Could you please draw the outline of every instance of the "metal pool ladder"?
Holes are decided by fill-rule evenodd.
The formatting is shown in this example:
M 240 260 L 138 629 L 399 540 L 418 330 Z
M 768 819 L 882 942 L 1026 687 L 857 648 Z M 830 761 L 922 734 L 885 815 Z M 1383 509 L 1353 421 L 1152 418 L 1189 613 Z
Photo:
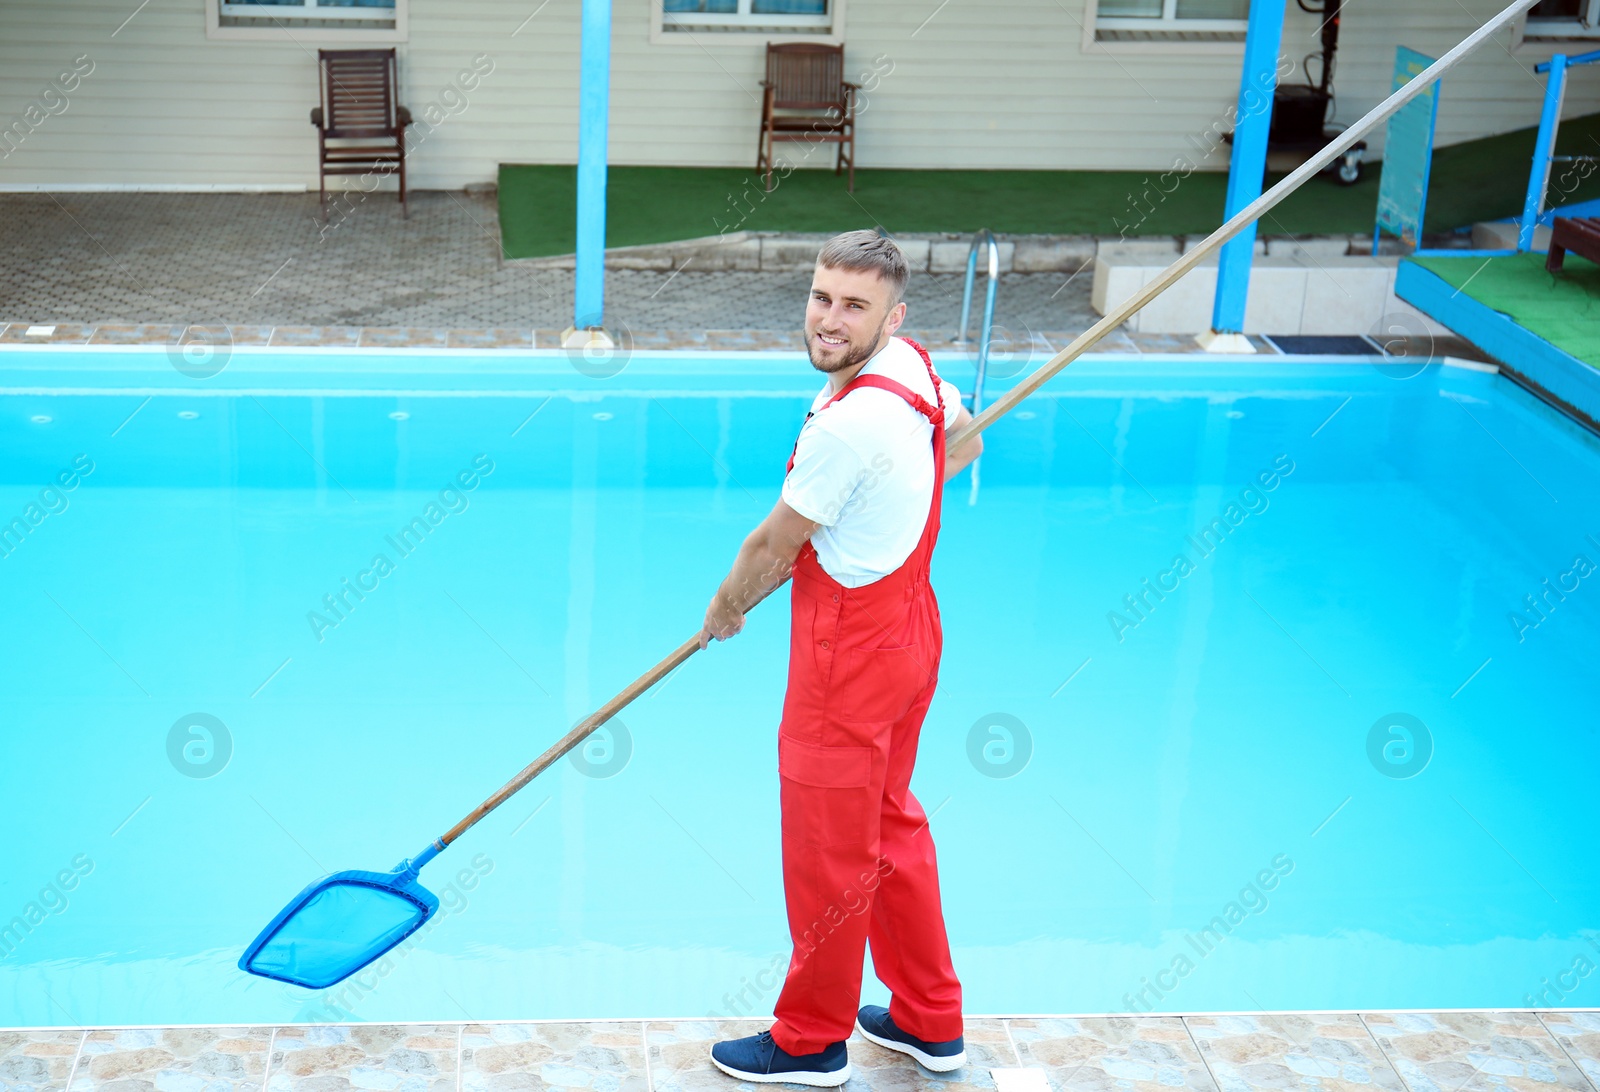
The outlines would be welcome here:
M 991 230 L 984 228 L 977 233 L 970 248 L 965 278 L 960 323 L 956 338 L 957 344 L 969 342 L 968 329 L 980 247 L 987 250 L 987 274 L 985 304 L 980 328 L 976 374 L 970 408 L 974 416 L 981 412 L 993 321 L 999 272 L 999 247 Z M 971 478 L 969 505 L 976 505 L 979 488 L 981 456 L 970 464 Z

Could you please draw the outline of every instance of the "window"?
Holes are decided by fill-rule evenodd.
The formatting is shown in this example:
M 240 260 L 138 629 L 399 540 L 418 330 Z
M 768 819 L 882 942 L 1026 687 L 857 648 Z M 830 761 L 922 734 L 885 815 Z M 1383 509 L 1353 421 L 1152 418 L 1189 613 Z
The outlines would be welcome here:
M 349 42 L 400 41 L 405 38 L 406 0 L 207 0 L 207 32 L 211 38 L 282 38 L 286 33 L 307 32 L 318 41 Z
M 224 19 L 257 19 L 306 21 L 309 17 L 319 20 L 360 20 L 393 23 L 395 0 L 222 0 L 221 14 Z
M 1098 0 L 1094 26 L 1096 39 L 1104 41 L 1171 40 L 1205 40 L 1242 41 L 1246 28 L 1249 0 Z
M 1526 40 L 1600 37 L 1600 0 L 1542 0 L 1528 12 L 1524 36 Z
M 662 31 L 737 32 L 828 34 L 833 31 L 838 0 L 660 0 Z

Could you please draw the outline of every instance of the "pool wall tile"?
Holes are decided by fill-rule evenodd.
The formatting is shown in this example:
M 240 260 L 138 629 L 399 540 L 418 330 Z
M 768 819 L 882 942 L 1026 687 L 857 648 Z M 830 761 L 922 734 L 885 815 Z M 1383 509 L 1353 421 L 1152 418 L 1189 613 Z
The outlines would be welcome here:
M 369 327 L 359 330 L 359 346 L 364 347 L 416 347 L 443 348 L 447 345 L 448 331 L 441 329 L 406 327 Z
M 1255 1088 L 1316 1090 L 1320 1092 L 1351 1092 L 1374 1089 L 1384 1092 L 1405 1092 L 1403 1083 L 1358 1015 L 1283 1015 L 1263 1014 L 1221 1017 L 1186 1017 L 1185 1022 L 1222 1092 L 1240 1092 Z
M 1532 1012 L 1471 1012 L 1439 1014 L 1367 1014 L 1363 1020 L 1411 1092 L 1557 1092 L 1594 1092 L 1585 1078 L 1568 1060 L 1553 1036 Z
M 86 344 L 96 329 L 92 324 L 76 323 L 39 323 L 38 326 L 54 326 L 53 332 L 47 335 L 29 336 L 27 331 L 32 323 L 10 323 L 0 335 L 0 341 L 7 343 L 46 344 Z
M 230 324 L 227 328 L 233 345 L 266 346 L 270 342 L 274 327 L 269 325 Z
M 1097 353 L 1137 353 L 1141 351 L 1124 326 L 1119 326 L 1108 333 L 1088 351 Z M 1046 341 L 1050 356 L 1063 349 L 1077 338 L 1082 331 L 1046 331 L 1036 336 Z
M 633 347 L 639 350 L 660 350 L 674 347 L 687 340 L 686 336 L 674 331 L 632 331 Z
M 276 326 L 269 344 L 275 347 L 308 346 L 331 347 L 356 347 L 362 328 L 330 326 Z
M 1600 1013 L 1592 1012 L 1572 1013 L 1540 1013 L 1539 1018 L 1568 1056 L 1583 1072 L 1594 1089 L 1600 1090 Z
M 1195 337 L 1190 335 L 1141 333 L 1132 333 L 1127 336 L 1139 353 L 1161 355 L 1199 353 L 1203 351 Z
M 801 332 L 742 330 L 708 330 L 704 332 L 703 347 L 710 351 L 752 351 L 797 350 L 805 347 Z
M 699 351 L 707 349 L 707 340 L 705 331 L 698 332 L 668 329 L 659 331 L 637 330 L 632 332 L 635 347 L 662 350 L 689 350 Z
M 278 1029 L 274 1038 L 267 1092 L 350 1092 L 353 1088 L 378 1092 L 457 1092 L 458 1025 L 428 1026 L 371 1025 L 288 1027 Z
M 461 1092 L 540 1092 L 545 1089 L 585 1089 L 591 1092 L 648 1092 L 642 1024 L 638 1022 L 604 1022 L 596 1023 L 562 1023 L 466 1025 L 461 1039 Z
M 93 331 L 87 342 L 92 345 L 113 344 L 153 344 L 174 343 L 182 333 L 185 327 L 175 324 L 100 324 Z
M 32 1031 L 0 1031 L 0 1092 L 60 1092 L 66 1088 L 73 1062 L 86 1033 L 78 1030 L 36 1030 Z
M 1023 1067 L 1044 1067 L 1056 1092 L 1071 1092 L 1117 1088 L 1129 1092 L 1168 1092 L 1173 1089 L 1186 1089 L 1192 1092 L 1217 1092 L 1216 1086 L 1180 1017 L 1011 1019 L 1008 1024 Z
M 533 345 L 533 331 L 496 328 L 477 328 L 473 329 L 452 329 L 447 332 L 446 339 L 449 348 L 514 348 L 531 349 Z
M 86 1034 L 69 1092 L 260 1092 L 265 1074 L 271 1029 L 259 1028 L 197 1028 L 94 1030 Z
M 959 341 L 956 337 L 954 329 L 901 329 L 897 334 L 916 341 L 931 352 L 940 351 L 973 350 L 976 346 L 976 334 L 970 342 Z M 974 331 L 976 321 L 969 325 L 969 332 Z
M 559 348 L 561 331 L 553 329 L 406 327 L 281 326 L 256 324 L 226 324 L 233 346 L 320 348 L 425 348 L 453 350 Z M 800 330 L 742 329 L 688 330 L 640 327 L 626 332 L 626 343 L 636 350 L 727 351 L 804 351 L 804 339 Z M 0 323 L 0 343 L 127 345 L 174 343 L 185 328 L 182 324 L 114 323 L 55 323 L 52 335 L 28 337 L 28 323 Z M 1019 327 L 996 342 L 1007 363 L 1036 366 L 1078 335 L 1073 331 L 1030 332 Z M 1094 346 L 1096 353 L 1199 352 L 1189 339 L 1176 335 L 1149 335 L 1138 344 L 1120 327 Z M 974 353 L 977 341 L 958 341 L 951 330 L 901 330 L 934 353 Z M 1481 356 L 1469 347 L 1452 355 Z M 1263 352 L 1275 352 L 1258 338 Z

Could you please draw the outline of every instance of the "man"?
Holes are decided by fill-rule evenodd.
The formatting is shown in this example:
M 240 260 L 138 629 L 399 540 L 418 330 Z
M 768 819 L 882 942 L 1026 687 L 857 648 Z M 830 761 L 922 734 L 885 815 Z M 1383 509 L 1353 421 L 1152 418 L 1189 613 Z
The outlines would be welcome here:
M 741 1080 L 837 1086 L 851 1075 L 845 1042 L 856 1025 L 870 1041 L 910 1055 L 932 1070 L 949 1071 L 965 1063 L 960 985 L 950 961 L 928 818 L 909 790 L 920 728 L 934 693 L 943 635 L 927 572 L 939 525 L 941 485 L 982 451 L 977 438 L 947 456 L 945 434 L 971 420 L 954 387 L 938 378 L 920 345 L 893 336 L 904 320 L 908 267 L 898 245 L 870 230 L 835 236 L 819 252 L 803 329 L 810 360 L 828 379 L 800 433 L 778 503 L 745 542 L 706 612 L 700 644 L 740 633 L 746 611 L 793 573 L 790 673 L 778 739 L 784 887 L 793 952 L 770 1032 L 714 1045 L 712 1061 Z M 864 949 L 870 941 L 875 973 L 893 992 L 890 1007 L 858 1007 Z

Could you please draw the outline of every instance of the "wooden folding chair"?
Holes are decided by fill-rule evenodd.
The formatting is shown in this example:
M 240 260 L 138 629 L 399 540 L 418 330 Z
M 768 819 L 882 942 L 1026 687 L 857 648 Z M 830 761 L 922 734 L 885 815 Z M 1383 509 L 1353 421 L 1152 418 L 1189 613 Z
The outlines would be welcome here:
M 835 175 L 847 165 L 849 169 L 847 189 L 853 191 L 854 161 L 854 108 L 857 85 L 844 81 L 844 47 L 813 43 L 768 43 L 761 125 L 758 141 L 757 171 L 764 172 L 766 191 L 772 191 L 773 145 L 778 141 L 803 141 L 813 144 L 836 143 L 838 147 Z
M 413 122 L 409 110 L 397 104 L 396 51 L 392 49 L 318 50 L 322 105 L 311 110 L 310 121 L 319 131 L 319 182 L 322 218 L 327 219 L 326 177 L 331 174 L 389 173 L 397 167 L 402 215 L 408 217 L 405 175 L 405 128 Z

